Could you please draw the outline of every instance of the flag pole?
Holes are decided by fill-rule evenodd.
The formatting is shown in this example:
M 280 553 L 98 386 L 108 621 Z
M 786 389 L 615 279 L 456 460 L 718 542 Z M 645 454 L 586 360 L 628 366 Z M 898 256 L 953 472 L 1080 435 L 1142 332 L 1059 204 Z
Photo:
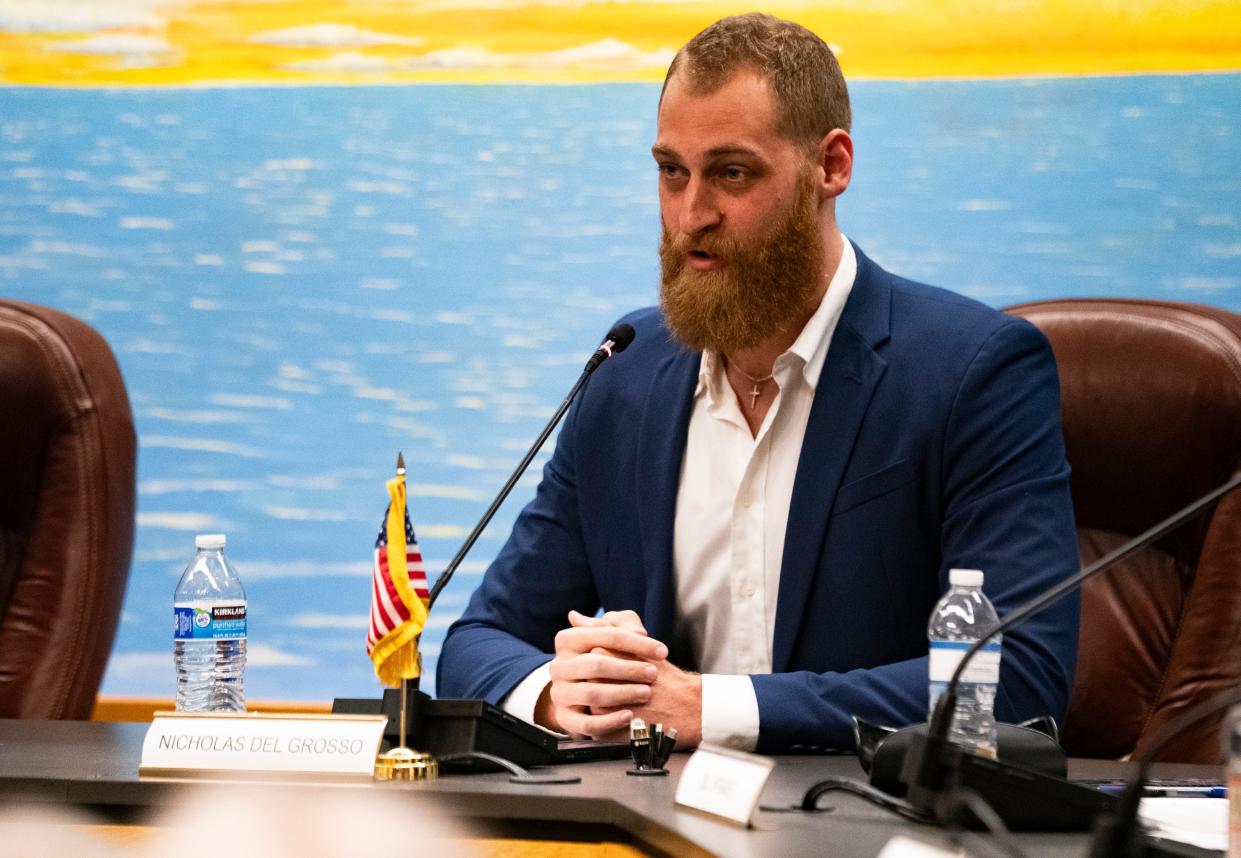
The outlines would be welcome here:
M 399 740 L 399 747 L 406 748 L 407 714 L 408 692 L 408 682 L 407 678 L 402 677 L 400 687 L 400 707 Z
M 408 677 L 402 676 L 400 684 L 399 748 L 406 748 L 407 730 Z M 396 473 L 398 477 L 405 477 L 406 470 L 402 452 L 398 450 L 398 457 L 396 465 Z

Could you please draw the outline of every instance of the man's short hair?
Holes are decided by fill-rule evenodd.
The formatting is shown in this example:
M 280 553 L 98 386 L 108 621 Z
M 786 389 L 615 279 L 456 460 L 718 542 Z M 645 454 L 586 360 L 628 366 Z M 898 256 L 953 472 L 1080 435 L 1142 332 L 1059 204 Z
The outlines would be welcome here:
M 851 130 L 851 109 L 845 80 L 834 54 L 821 38 L 800 25 L 761 13 L 749 13 L 719 20 L 696 35 L 676 54 L 667 72 L 664 89 L 674 75 L 680 75 L 693 93 L 712 94 L 742 69 L 753 69 L 769 82 L 775 93 L 778 131 L 799 145 L 812 146 L 834 129 Z

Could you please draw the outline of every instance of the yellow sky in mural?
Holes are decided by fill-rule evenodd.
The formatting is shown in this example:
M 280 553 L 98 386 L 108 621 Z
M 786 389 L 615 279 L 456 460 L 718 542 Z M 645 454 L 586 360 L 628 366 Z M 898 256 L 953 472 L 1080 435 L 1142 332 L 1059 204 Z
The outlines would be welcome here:
M 752 4 L 666 0 L 544 0 L 535 3 L 512 0 L 0 0 L 0 84 L 163 85 L 244 83 L 541 82 L 659 80 L 675 48 L 716 17 L 754 9 Z M 1233 0 L 831 0 L 796 2 L 767 4 L 763 10 L 806 24 L 835 46 L 850 77 L 916 77 L 1241 70 L 1241 3 Z

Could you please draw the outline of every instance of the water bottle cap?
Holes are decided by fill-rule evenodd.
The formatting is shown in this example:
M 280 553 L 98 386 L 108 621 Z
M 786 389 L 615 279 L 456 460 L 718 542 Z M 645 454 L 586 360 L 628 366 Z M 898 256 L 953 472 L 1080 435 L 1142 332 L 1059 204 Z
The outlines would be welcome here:
M 223 534 L 200 534 L 195 537 L 195 545 L 197 549 L 223 549 L 226 544 L 226 536 Z
M 980 587 L 984 584 L 984 574 L 982 570 L 972 569 L 951 569 L 949 573 L 949 582 L 951 586 Z

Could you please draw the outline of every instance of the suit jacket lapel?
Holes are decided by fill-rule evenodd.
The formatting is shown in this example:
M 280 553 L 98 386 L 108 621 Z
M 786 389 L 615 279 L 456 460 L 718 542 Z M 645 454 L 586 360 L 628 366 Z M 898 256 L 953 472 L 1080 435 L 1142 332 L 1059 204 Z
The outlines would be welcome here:
M 647 586 L 642 617 L 650 636 L 671 643 L 675 622 L 674 525 L 679 481 L 701 356 L 678 348 L 656 371 L 646 401 L 638 433 L 636 487 L 641 553 Z
M 871 398 L 887 365 L 874 348 L 889 337 L 891 288 L 881 271 L 855 247 L 858 265 L 855 282 L 832 339 L 815 394 L 796 473 L 784 543 L 773 645 L 773 672 L 787 671 L 802 624 L 805 604 L 819 564 L 834 500 Z

